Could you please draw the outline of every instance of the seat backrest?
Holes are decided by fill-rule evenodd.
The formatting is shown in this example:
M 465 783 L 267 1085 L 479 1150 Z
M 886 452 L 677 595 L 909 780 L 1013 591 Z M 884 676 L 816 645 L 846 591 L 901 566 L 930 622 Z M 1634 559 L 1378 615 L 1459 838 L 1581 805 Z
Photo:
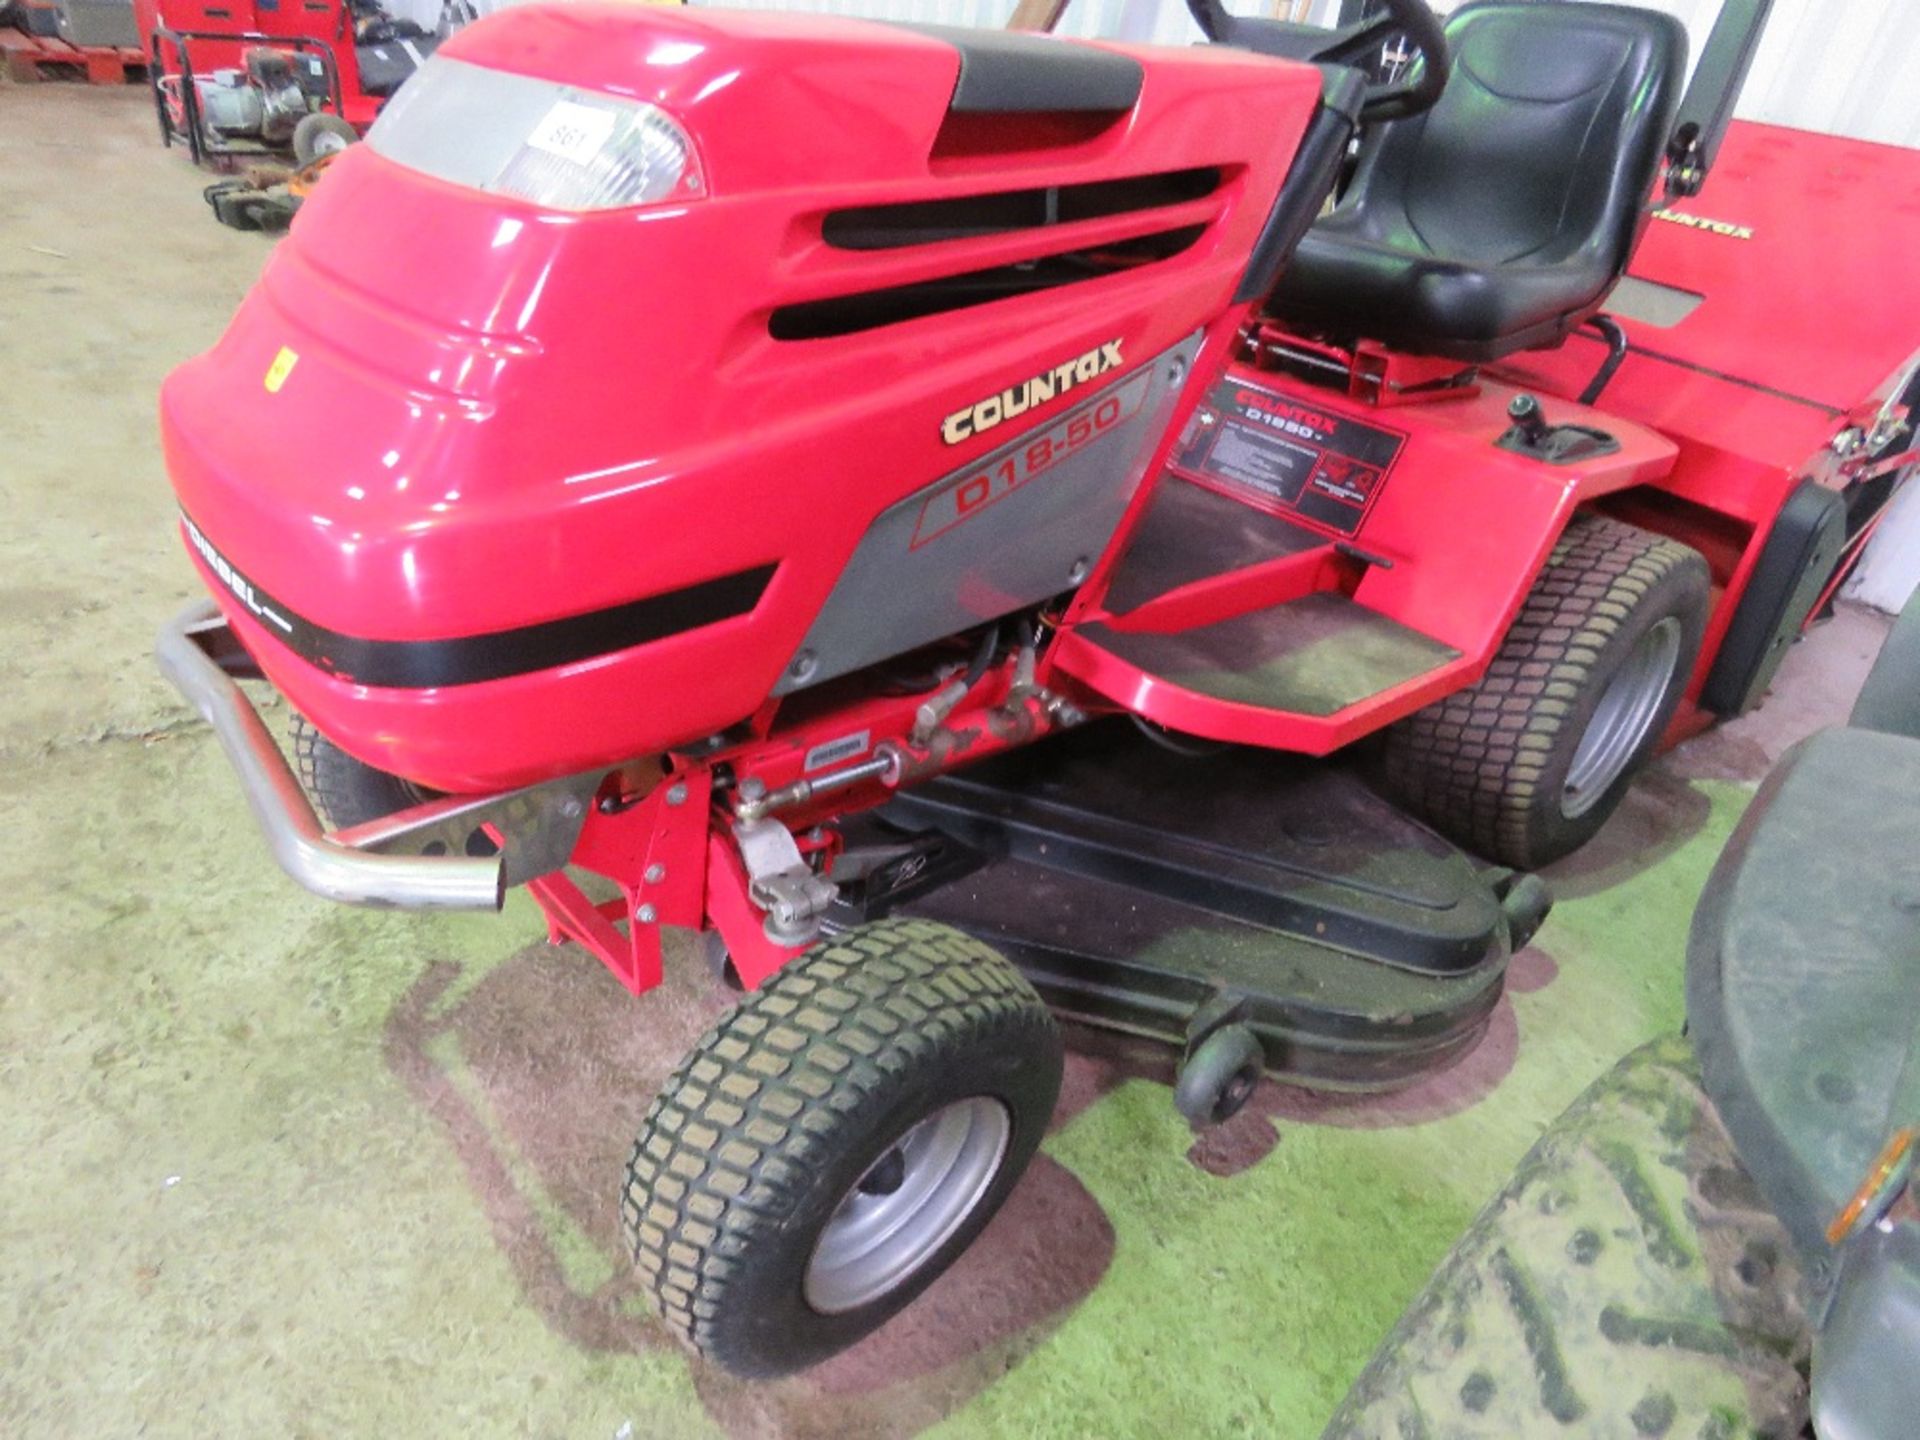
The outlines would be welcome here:
M 1617 275 L 1625 270 L 1662 157 L 1685 77 L 1687 31 L 1673 16 L 1629 6 L 1545 0 L 1488 0 L 1457 10 L 1446 23 L 1454 70 L 1441 100 L 1422 116 L 1387 126 L 1363 164 L 1366 207 L 1386 221 L 1397 208 L 1413 233 L 1434 255 L 1478 265 L 1602 261 Z

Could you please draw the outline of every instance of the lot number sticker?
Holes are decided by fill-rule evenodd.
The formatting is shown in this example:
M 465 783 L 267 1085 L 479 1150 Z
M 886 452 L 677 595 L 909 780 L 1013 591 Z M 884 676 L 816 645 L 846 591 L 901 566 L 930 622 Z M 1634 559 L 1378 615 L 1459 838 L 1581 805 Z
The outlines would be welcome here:
M 525 141 L 531 147 L 584 165 L 596 156 L 609 138 L 616 119 L 615 112 L 566 100 L 556 101 Z

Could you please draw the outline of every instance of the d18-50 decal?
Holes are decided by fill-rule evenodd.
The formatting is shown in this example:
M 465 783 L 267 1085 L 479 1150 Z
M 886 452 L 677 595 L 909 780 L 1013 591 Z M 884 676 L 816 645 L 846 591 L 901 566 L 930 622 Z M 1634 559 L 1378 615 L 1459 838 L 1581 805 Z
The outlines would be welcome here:
M 1404 433 L 1373 425 L 1229 376 L 1218 383 L 1195 413 L 1176 450 L 1173 466 L 1187 477 L 1226 492 L 1259 508 L 1349 537 L 1356 533 L 1376 500 L 1405 441 Z
M 1079 451 L 1137 413 L 1149 389 L 1146 375 L 1138 372 L 1127 381 L 1065 415 L 1043 431 L 1022 437 L 1020 443 L 990 455 L 977 471 L 960 475 L 932 492 L 924 502 L 909 547 L 916 550 Z

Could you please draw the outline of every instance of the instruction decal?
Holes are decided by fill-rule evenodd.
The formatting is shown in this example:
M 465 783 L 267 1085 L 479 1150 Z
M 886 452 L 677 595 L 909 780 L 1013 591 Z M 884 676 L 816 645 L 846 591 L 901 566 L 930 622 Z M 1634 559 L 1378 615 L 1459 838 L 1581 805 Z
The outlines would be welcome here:
M 1405 433 L 1354 419 L 1327 406 L 1289 396 L 1229 376 L 1217 383 L 1196 411 L 1174 454 L 1174 468 L 1192 478 L 1242 498 L 1255 506 L 1344 536 L 1354 536 L 1375 503 L 1405 442 Z

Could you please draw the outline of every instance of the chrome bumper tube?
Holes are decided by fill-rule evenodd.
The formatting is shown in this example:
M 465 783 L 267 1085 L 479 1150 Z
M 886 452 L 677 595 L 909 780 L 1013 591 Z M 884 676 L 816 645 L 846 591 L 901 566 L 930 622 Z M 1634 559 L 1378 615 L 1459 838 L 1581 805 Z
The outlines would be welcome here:
M 208 599 L 189 605 L 160 630 L 154 653 L 161 671 L 212 727 L 278 864 L 303 888 L 330 900 L 369 907 L 441 911 L 498 910 L 502 905 L 506 880 L 504 856 L 426 855 L 375 853 L 341 844 L 328 837 L 304 791 L 231 669 L 215 657 L 245 659 L 214 603 Z

